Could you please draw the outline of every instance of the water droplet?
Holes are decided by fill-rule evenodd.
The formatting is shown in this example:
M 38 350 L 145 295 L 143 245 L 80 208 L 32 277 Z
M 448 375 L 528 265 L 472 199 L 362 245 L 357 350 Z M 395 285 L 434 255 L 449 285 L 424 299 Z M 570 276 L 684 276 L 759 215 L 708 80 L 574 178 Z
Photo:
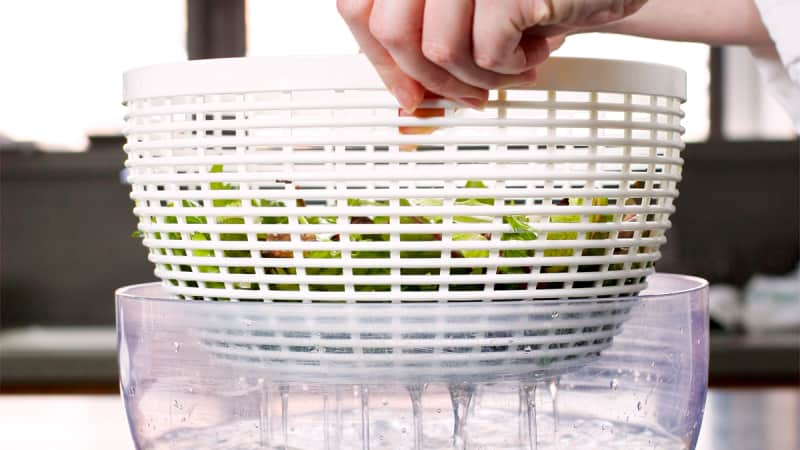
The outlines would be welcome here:
M 641 411 L 643 407 L 642 403 L 643 402 L 639 401 L 636 406 L 638 411 Z
M 254 325 L 254 321 L 250 319 L 244 319 L 243 322 L 246 327 L 250 327 Z
M 559 317 L 559 313 L 560 312 L 556 311 L 551 314 L 551 316 L 554 320 L 555 319 Z
M 173 346 L 174 350 L 176 353 L 180 351 L 180 346 L 181 346 L 180 342 L 175 341 L 174 343 L 173 341 Z
M 387 399 L 383 399 L 381 402 L 383 406 L 388 406 L 389 403 Z
M 619 385 L 619 383 L 617 379 L 615 378 L 610 381 L 610 389 L 613 390 L 617 390 Z
M 194 391 L 193 387 L 189 386 L 191 387 L 188 387 L 187 391 L 190 393 L 193 393 Z
M 405 434 L 407 431 L 408 430 L 404 427 L 402 427 L 401 430 L 401 434 Z
M 528 345 L 524 347 L 523 350 L 525 353 L 529 353 L 532 352 L 532 346 Z
M 177 400 L 174 400 L 174 407 L 179 410 L 182 410 L 183 408 L 182 404 Z
M 437 414 L 439 414 L 443 411 L 442 410 L 441 408 L 437 408 L 436 411 Z

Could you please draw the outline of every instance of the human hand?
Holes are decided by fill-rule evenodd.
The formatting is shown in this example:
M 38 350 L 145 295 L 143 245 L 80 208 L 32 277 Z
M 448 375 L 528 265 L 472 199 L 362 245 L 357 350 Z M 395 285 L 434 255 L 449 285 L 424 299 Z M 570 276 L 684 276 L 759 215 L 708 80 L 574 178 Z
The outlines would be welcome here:
M 426 90 L 469 106 L 481 108 L 487 101 L 489 89 L 532 84 L 536 77 L 535 67 L 549 56 L 553 43 L 575 28 L 600 25 L 618 20 L 638 10 L 648 0 L 337 0 L 337 7 L 363 51 L 373 64 L 386 85 L 405 110 L 413 110 L 420 104 Z

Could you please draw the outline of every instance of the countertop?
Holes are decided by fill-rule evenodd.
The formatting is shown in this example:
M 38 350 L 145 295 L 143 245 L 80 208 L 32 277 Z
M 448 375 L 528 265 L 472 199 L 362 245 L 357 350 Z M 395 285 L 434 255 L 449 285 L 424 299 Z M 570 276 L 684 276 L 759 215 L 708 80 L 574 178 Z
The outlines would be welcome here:
M 121 399 L 113 395 L 0 395 L 0 448 L 8 450 L 24 449 L 99 450 L 134 448 L 129 433 Z M 800 450 L 800 388 L 760 388 L 756 389 L 714 389 L 710 391 L 697 450 Z

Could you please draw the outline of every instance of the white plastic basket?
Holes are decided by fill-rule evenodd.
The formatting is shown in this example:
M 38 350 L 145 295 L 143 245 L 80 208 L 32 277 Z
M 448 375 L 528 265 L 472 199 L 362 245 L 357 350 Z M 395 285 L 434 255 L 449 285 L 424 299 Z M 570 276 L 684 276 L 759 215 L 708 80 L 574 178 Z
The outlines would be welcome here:
M 633 62 L 555 58 L 543 65 L 535 88 L 495 91 L 484 111 L 467 110 L 444 100 L 426 100 L 422 117 L 404 117 L 366 60 L 358 55 L 337 57 L 261 58 L 195 61 L 142 68 L 125 73 L 126 130 L 129 176 L 138 224 L 158 276 L 172 294 L 188 299 L 305 302 L 441 302 L 616 297 L 641 292 L 660 253 L 681 174 L 681 104 L 685 94 L 685 72 L 671 67 Z
M 370 305 L 366 304 L 270 304 L 268 308 L 252 305 L 231 312 L 214 304 L 202 304 L 186 317 L 185 323 L 210 355 L 241 368 L 250 369 L 273 382 L 352 383 L 380 383 L 395 382 L 407 384 L 526 378 L 532 380 L 549 378 L 569 372 L 595 360 L 608 348 L 637 303 L 637 296 L 599 300 L 593 299 L 526 302 L 498 302 Z

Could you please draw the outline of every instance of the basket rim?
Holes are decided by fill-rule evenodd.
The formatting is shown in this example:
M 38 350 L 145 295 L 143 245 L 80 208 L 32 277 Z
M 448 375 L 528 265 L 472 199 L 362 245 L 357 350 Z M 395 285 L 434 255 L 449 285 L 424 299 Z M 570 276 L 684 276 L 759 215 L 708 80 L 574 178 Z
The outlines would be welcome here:
M 117 302 L 124 301 L 160 302 L 190 304 L 215 305 L 234 304 L 240 307 L 263 308 L 265 304 L 275 307 L 292 308 L 298 305 L 307 308 L 313 305 L 314 309 L 326 309 L 332 311 L 340 310 L 344 308 L 419 308 L 426 309 L 443 306 L 461 308 L 486 308 L 488 304 L 492 307 L 506 307 L 511 308 L 515 305 L 523 304 L 541 306 L 572 304 L 642 300 L 657 300 L 662 298 L 688 294 L 706 289 L 709 285 L 708 281 L 702 278 L 689 275 L 666 273 L 659 273 L 648 276 L 648 282 L 659 281 L 663 284 L 672 281 L 676 281 L 684 285 L 674 290 L 653 290 L 656 292 L 648 292 L 649 288 L 639 295 L 629 296 L 616 296 L 605 298 L 591 298 L 548 300 L 533 300 L 486 302 L 415 303 L 348 303 L 344 304 L 323 302 L 317 303 L 278 303 L 254 301 L 217 301 L 187 300 L 177 299 L 165 291 L 162 282 L 158 281 L 135 284 L 118 288 L 115 292 Z M 159 290 L 158 296 L 138 294 L 143 290 Z
M 252 92 L 361 89 L 365 90 L 386 89 L 365 55 L 354 55 L 304 56 L 264 56 L 199 60 L 165 63 L 134 68 L 123 73 L 123 104 L 142 99 L 177 96 L 243 94 Z M 623 60 L 588 58 L 552 57 L 537 68 L 538 78 L 534 86 L 517 89 L 621 93 L 675 97 L 682 101 L 686 100 L 686 71 L 677 67 L 662 64 Z

